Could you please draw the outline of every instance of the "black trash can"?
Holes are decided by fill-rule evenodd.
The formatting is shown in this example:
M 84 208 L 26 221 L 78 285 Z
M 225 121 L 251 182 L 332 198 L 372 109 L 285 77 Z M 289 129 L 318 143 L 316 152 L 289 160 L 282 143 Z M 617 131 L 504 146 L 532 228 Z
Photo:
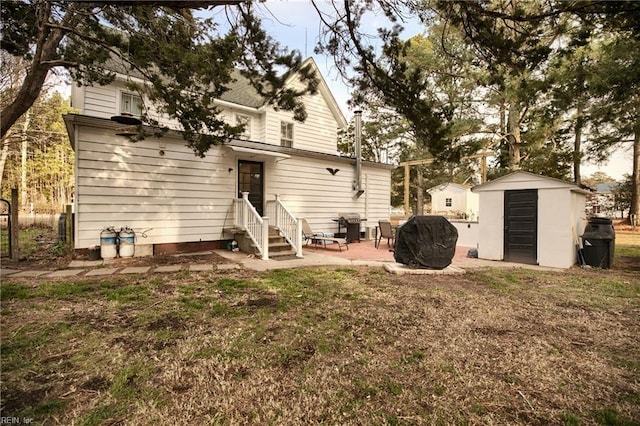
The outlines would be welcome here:
M 584 261 L 587 265 L 600 268 L 607 269 L 612 267 L 614 259 L 615 241 L 615 231 L 611 219 L 596 217 L 590 219 L 582 236 Z

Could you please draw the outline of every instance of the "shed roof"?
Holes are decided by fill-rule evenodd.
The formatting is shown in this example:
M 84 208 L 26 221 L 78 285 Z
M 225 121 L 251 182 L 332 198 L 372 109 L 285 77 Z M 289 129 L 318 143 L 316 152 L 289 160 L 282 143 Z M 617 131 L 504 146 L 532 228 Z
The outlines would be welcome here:
M 605 182 L 603 183 L 598 183 L 595 188 L 595 192 L 601 194 L 609 194 L 613 192 L 619 184 L 616 182 Z
M 457 191 L 455 192 L 463 192 L 469 189 L 471 189 L 471 185 L 465 185 L 453 183 L 448 182 L 450 183 L 444 183 L 427 189 L 427 192 L 431 193 L 440 191 L 444 191 L 448 189 L 453 189 Z
M 516 171 L 503 176 L 483 184 L 477 185 L 472 188 L 472 192 L 482 192 L 527 189 L 552 189 L 565 188 L 573 192 L 585 194 L 589 193 L 589 191 L 574 183 L 559 179 L 523 171 Z

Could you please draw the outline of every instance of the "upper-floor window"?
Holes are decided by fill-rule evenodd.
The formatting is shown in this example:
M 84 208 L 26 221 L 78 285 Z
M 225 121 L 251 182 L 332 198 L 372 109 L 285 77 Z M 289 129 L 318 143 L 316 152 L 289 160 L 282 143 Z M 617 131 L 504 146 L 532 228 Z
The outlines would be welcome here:
M 285 122 L 281 122 L 281 146 L 291 148 L 293 145 L 293 123 Z
M 445 206 L 448 207 L 452 207 L 452 198 L 445 198 Z
M 142 116 L 142 100 L 140 96 L 136 95 L 130 93 L 122 92 L 121 97 L 120 109 L 120 113 L 127 113 L 136 116 Z
M 249 140 L 251 136 L 251 116 L 240 114 L 236 114 L 235 117 L 236 121 L 236 125 L 244 125 L 244 129 L 242 133 L 237 136 L 241 139 L 245 139 Z

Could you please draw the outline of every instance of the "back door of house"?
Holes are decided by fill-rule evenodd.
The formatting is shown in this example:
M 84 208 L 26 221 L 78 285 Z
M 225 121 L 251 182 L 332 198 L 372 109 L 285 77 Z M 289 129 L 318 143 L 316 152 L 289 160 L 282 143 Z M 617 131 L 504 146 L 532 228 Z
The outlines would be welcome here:
M 242 192 L 248 192 L 249 194 L 248 198 L 259 214 L 261 216 L 263 216 L 264 194 L 264 163 L 260 162 L 238 160 L 238 197 L 242 198 Z
M 537 190 L 509 190 L 505 191 L 504 204 L 504 261 L 531 264 L 537 264 Z

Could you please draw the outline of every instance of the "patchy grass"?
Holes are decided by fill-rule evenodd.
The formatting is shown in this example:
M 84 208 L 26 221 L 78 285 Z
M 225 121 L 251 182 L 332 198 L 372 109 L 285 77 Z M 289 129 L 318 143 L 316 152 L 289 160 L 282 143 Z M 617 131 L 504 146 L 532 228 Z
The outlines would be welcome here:
M 616 234 L 614 260 L 614 268 L 634 270 L 640 272 L 640 228 L 637 228 L 636 231 L 626 230 L 616 230 Z
M 635 269 L 604 270 L 575 268 L 565 272 L 533 271 L 526 269 L 480 270 L 461 276 L 392 276 L 372 268 L 334 268 L 328 267 L 254 273 L 241 270 L 200 275 L 124 276 L 107 280 L 79 278 L 55 282 L 19 280 L 2 283 L 2 416 L 32 417 L 35 424 L 221 424 L 500 424 L 631 425 L 640 423 L 640 278 Z
M 45 251 L 50 250 L 56 245 L 57 236 L 56 232 L 53 228 L 44 226 L 32 226 L 19 229 L 18 235 L 20 252 L 20 257 L 29 257 L 41 251 L 45 248 Z M 0 230 L 0 245 L 3 256 L 9 256 L 9 240 L 8 229 L 4 227 Z

